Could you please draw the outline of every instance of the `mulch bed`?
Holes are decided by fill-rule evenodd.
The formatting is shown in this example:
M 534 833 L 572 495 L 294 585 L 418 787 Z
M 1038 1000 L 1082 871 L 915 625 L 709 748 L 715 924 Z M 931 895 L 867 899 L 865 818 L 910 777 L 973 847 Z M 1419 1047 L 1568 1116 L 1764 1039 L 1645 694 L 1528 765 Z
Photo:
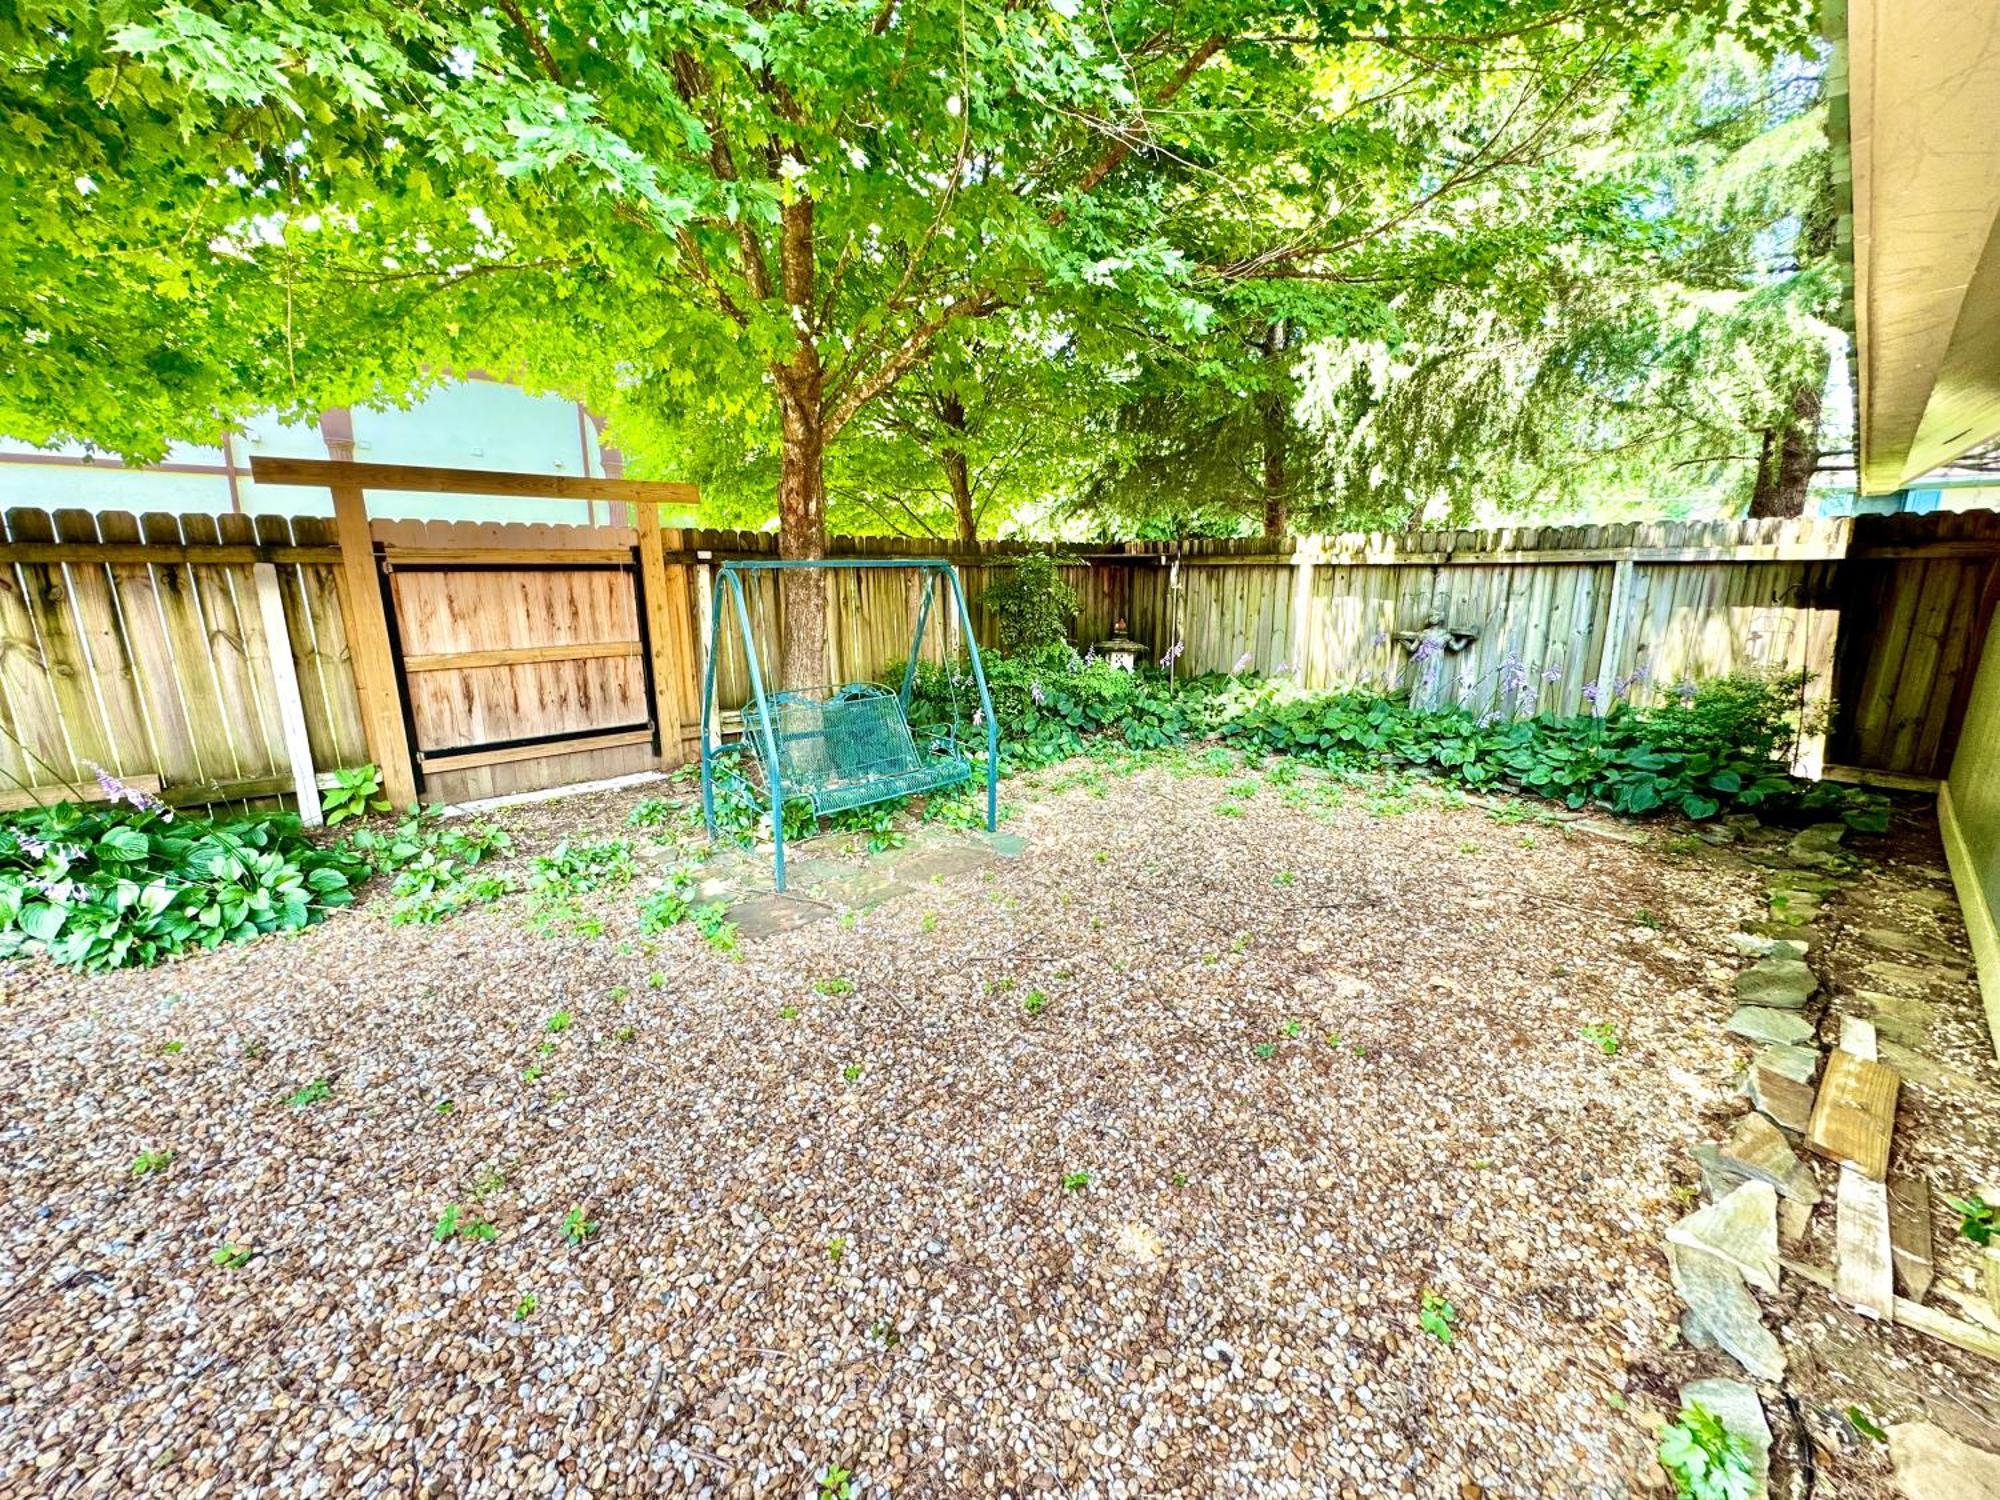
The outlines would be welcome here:
M 85 978 L 35 964 L 13 973 L 4 1060 L 6 1401 L 0 1405 L 0 1488 L 10 1492 L 560 1494 L 811 1494 L 821 1466 L 841 1465 L 867 1494 L 1576 1494 L 1662 1484 L 1644 1417 L 1669 1411 L 1687 1364 L 1658 1234 L 1689 1205 L 1687 1148 L 1715 1134 L 1742 1050 L 1719 1030 L 1736 966 L 1720 939 L 1761 904 L 1755 876 L 1622 841 L 1501 818 L 1433 795 L 1157 760 L 1140 769 L 1078 760 L 1006 786 L 1025 853 L 865 912 L 714 952 L 687 927 L 643 940 L 633 890 L 602 898 L 602 936 L 540 936 L 516 896 L 434 928 L 390 926 L 379 898 L 312 930 L 139 973 Z M 623 831 L 626 792 L 500 813 L 524 850 Z M 1426 1289 L 1456 1309 L 1449 1346 L 1418 1326 Z M 494 1238 L 433 1238 L 451 1203 Z M 577 1247 L 561 1231 L 573 1206 L 598 1227 Z M 1615 1056 L 1580 1034 L 1593 1022 L 1616 1029 Z M 211 1263 L 224 1243 L 255 1250 L 240 1268 Z M 133 1175 L 140 1151 L 172 1152 L 164 1170 Z M 322 1077 L 324 1101 L 287 1102 Z

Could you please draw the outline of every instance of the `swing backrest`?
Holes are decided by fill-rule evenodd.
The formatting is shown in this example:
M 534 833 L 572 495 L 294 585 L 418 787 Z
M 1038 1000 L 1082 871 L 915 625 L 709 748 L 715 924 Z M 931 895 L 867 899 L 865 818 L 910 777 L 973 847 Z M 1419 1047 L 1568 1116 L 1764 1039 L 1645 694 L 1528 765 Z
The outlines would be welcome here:
M 778 766 L 786 798 L 807 797 L 822 814 L 935 788 L 965 779 L 970 767 L 956 755 L 944 761 L 918 752 L 898 694 L 878 685 L 858 682 L 823 693 L 784 692 L 770 698 Z M 762 719 L 754 702 L 744 708 L 744 738 L 761 761 L 765 754 Z

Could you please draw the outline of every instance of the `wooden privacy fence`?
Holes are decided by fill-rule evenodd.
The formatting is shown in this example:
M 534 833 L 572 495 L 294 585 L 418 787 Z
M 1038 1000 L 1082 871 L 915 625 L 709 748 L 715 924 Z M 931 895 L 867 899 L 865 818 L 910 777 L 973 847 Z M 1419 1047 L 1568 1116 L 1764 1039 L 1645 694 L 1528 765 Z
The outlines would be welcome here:
M 719 560 L 774 555 L 769 534 L 663 529 L 659 506 L 692 502 L 690 486 L 260 458 L 258 480 L 331 490 L 333 520 L 7 511 L 0 581 L 0 808 L 93 791 L 96 766 L 181 803 L 296 796 L 310 815 L 332 770 L 374 760 L 396 799 L 458 800 L 685 763 L 697 752 L 710 579 Z M 1105 640 L 1119 620 L 1158 657 L 1179 643 L 1175 671 L 1283 670 L 1308 687 L 1409 685 L 1413 638 L 1434 611 L 1459 645 L 1435 664 L 1435 697 L 1486 712 L 1582 711 L 1620 696 L 1656 702 L 1678 684 L 1748 667 L 1808 670 L 1813 703 L 1828 706 L 1825 759 L 1880 774 L 1935 777 L 1948 762 L 2000 583 L 2000 516 L 1979 514 L 1816 521 L 1520 529 L 1077 548 L 1063 572 L 1079 592 L 1078 645 Z M 829 675 L 841 681 L 875 678 L 908 652 L 915 577 L 859 570 L 829 575 Z M 590 497 L 632 506 L 630 527 L 371 520 L 369 490 L 384 510 L 397 490 Z M 982 645 L 998 634 L 979 598 L 1027 544 L 836 538 L 833 555 L 949 557 L 961 568 Z M 755 632 L 774 660 L 784 620 L 775 578 L 761 577 L 749 599 Z M 739 707 L 748 689 L 734 641 L 724 638 L 717 664 L 723 708 Z M 943 661 L 960 643 L 934 630 L 926 654 Z

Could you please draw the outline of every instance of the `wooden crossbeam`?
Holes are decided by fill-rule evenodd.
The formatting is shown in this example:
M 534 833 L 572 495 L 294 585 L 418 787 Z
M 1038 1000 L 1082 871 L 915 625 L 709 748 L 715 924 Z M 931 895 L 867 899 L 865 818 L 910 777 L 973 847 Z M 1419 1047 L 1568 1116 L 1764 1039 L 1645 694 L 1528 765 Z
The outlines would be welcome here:
M 640 642 L 632 640 L 578 643 L 410 655 L 403 657 L 404 672 L 415 673 L 614 658 L 637 657 L 641 655 Z
M 426 466 L 259 456 L 251 458 L 252 477 L 259 484 L 404 492 L 475 494 L 524 498 L 592 499 L 635 504 L 698 505 L 699 487 L 687 483 L 624 480 Z
M 458 755 L 448 751 L 426 753 L 420 757 L 425 774 L 429 774 L 642 744 L 650 744 L 653 735 L 650 728 L 594 735 L 586 734 L 572 738 L 496 749 L 468 751 Z

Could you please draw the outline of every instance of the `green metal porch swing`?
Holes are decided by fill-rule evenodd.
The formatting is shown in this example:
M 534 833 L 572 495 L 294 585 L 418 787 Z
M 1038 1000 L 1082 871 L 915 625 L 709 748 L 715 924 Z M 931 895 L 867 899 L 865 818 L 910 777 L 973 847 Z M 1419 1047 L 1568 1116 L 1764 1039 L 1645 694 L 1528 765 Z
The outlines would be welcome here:
M 975 774 L 954 692 L 951 723 L 912 727 L 908 716 L 916 670 L 939 579 L 947 583 L 969 654 L 986 741 L 986 827 L 997 828 L 998 729 L 962 584 L 954 566 L 941 559 L 727 560 L 718 569 L 713 592 L 702 710 L 702 786 L 705 821 L 711 841 L 716 834 L 715 787 L 718 779 L 734 784 L 769 810 L 774 841 L 775 889 L 786 886 L 783 807 L 791 799 L 806 800 L 816 816 L 965 784 Z M 924 577 L 921 600 L 900 691 L 872 683 L 850 683 L 821 690 L 768 693 L 743 588 L 743 575 L 801 569 L 914 569 Z M 725 592 L 730 599 L 741 635 L 751 692 L 738 739 L 724 743 L 712 729 L 716 712 L 716 667 Z M 718 757 L 732 749 L 739 764 L 746 749 L 763 774 L 762 789 L 731 764 L 718 765 Z

